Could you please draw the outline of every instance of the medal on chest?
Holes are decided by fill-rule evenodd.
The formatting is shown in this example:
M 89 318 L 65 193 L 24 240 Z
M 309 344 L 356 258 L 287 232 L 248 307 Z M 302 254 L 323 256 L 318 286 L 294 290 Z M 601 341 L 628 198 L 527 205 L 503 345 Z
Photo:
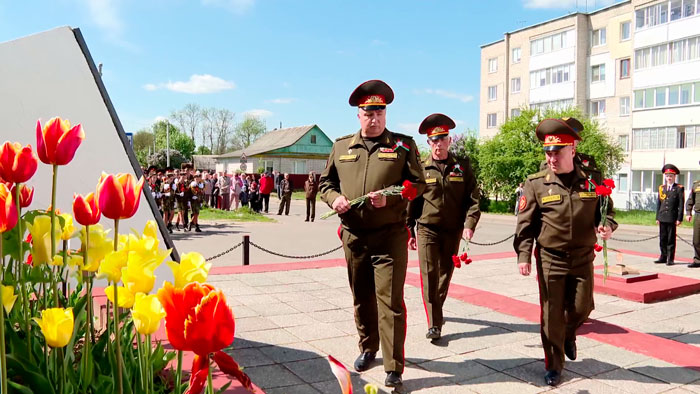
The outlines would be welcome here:
M 392 152 L 396 152 L 397 150 L 402 149 L 406 150 L 407 152 L 411 150 L 406 145 L 402 139 L 397 139 L 393 147 L 392 148 Z

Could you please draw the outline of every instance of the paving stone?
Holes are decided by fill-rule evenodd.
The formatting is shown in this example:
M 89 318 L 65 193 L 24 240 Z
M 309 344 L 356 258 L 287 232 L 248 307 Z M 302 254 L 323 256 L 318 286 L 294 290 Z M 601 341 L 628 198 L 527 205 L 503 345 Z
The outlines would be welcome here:
M 685 389 L 697 394 L 698 393 L 700 393 L 700 380 L 699 380 L 683 386 L 681 386 Z
M 621 368 L 598 375 L 597 374 L 596 379 L 602 381 L 604 384 L 613 386 L 622 391 L 633 393 L 658 393 L 669 390 L 678 386 L 663 382 L 635 372 Z
M 404 382 L 399 392 L 417 392 L 422 393 L 424 390 L 432 388 L 445 388 L 451 385 L 454 385 L 454 383 L 441 374 L 426 370 L 417 366 L 409 364 L 405 369 L 402 377 Z
M 550 393 L 565 394 L 587 394 L 591 393 L 600 394 L 621 394 L 623 391 L 616 387 L 608 385 L 596 379 L 582 379 L 563 385 L 559 386 L 555 389 L 551 390 Z
M 672 338 L 675 341 L 681 342 L 698 347 L 700 347 L 700 331 L 698 331 L 691 333 L 682 335 Z
M 284 303 L 282 303 L 276 300 L 269 304 L 258 304 L 250 305 L 249 308 L 253 310 L 261 316 L 287 315 L 288 314 L 299 313 L 296 309 Z
M 468 359 L 486 366 L 497 371 L 502 371 L 534 362 L 532 358 L 524 357 L 519 353 L 510 350 L 503 347 L 495 347 L 493 348 L 488 348 L 463 355 Z
M 510 393 L 526 394 L 529 393 L 538 393 L 542 391 L 541 389 L 503 373 L 498 372 L 464 382 L 460 383 L 470 390 L 479 393 L 486 394 L 495 393 L 493 394 Z
M 225 351 L 228 353 L 238 362 L 241 367 L 252 367 L 266 365 L 270 365 L 275 363 L 275 361 L 264 354 L 260 350 L 256 348 L 245 348 L 241 349 L 234 349 Z
M 687 384 L 695 381 L 700 380 L 700 372 L 692 369 L 681 367 L 656 359 L 650 359 L 639 363 L 628 366 L 626 369 L 666 382 L 670 383 Z
M 281 329 L 273 329 L 269 330 L 255 331 L 244 333 L 241 337 L 253 342 L 260 344 L 256 347 L 268 345 L 284 345 L 299 342 L 300 338 L 296 337 L 284 329 L 280 328 Z
M 257 312 L 250 308 L 246 306 L 236 306 L 238 307 L 233 307 L 231 308 L 236 319 L 241 318 L 252 317 L 259 316 L 258 312 Z
M 541 388 L 542 389 L 552 389 L 544 381 L 545 368 L 543 362 L 535 361 L 512 368 L 504 370 L 502 372 L 520 380 Z M 584 378 L 580 375 L 569 371 L 562 371 L 562 381 L 561 385 L 563 385 L 574 382 L 579 381 Z
M 287 327 L 286 330 L 305 341 L 312 341 L 322 339 L 347 336 L 347 334 L 334 327 L 333 325 L 326 323 L 313 323 L 315 324 L 301 326 Z
M 236 327 L 236 332 L 240 333 L 245 332 L 261 330 L 266 330 L 275 328 L 279 328 L 275 323 L 266 318 L 262 317 L 251 317 L 243 318 L 239 317 L 235 319 Z
M 332 310 L 338 307 L 319 299 L 314 300 L 298 301 L 292 302 L 288 302 L 287 304 L 300 312 L 308 313 L 309 312 L 323 311 L 328 310 Z
M 302 325 L 307 325 L 314 320 L 308 315 L 303 313 L 294 313 L 290 314 L 275 315 L 267 316 L 267 319 L 273 322 L 279 327 L 290 327 Z
M 281 365 L 272 365 L 270 366 L 265 366 L 246 368 L 246 373 L 256 385 L 265 390 L 267 389 L 293 386 L 303 384 L 303 381 Z
M 279 346 L 267 346 L 259 348 L 259 351 L 271 359 L 278 363 L 285 363 L 295 361 L 317 358 L 319 354 L 318 350 L 309 344 L 301 342 Z
M 686 389 L 682 387 L 678 387 L 665 392 L 664 390 L 663 394 L 690 394 L 693 392 Z
M 565 364 L 565 369 L 586 377 L 593 377 L 599 374 L 620 368 L 616 365 L 604 362 L 596 359 L 584 357 L 583 354 L 579 354 L 576 361 L 567 360 Z
M 308 301 L 311 299 L 315 299 L 317 298 L 312 296 L 307 293 L 301 292 L 279 292 L 271 295 L 280 301 L 285 303 L 294 302 Z
M 311 385 L 307 384 L 300 385 L 290 386 L 278 388 L 271 388 L 265 390 L 266 394 L 316 394 L 320 392 Z
M 599 361 L 616 365 L 620 367 L 624 367 L 644 361 L 649 357 L 625 350 L 620 348 L 605 344 L 601 344 L 600 346 L 579 350 L 578 355 L 579 357 L 586 358 L 586 357 L 595 359 Z
M 330 310 L 326 310 L 313 312 L 308 315 L 315 320 L 321 322 L 326 323 L 330 323 L 342 321 L 350 321 L 354 323 L 354 317 L 352 313 L 348 313 L 346 310 L 340 309 L 334 309 Z
M 472 360 L 465 358 L 465 355 L 453 355 L 453 356 L 432 360 L 419 364 L 421 368 L 441 375 L 453 382 L 461 382 L 469 380 L 496 372 L 496 371 Z
M 312 359 L 290 362 L 285 363 L 285 367 L 289 369 L 306 383 L 315 383 L 325 381 L 334 378 L 334 376 L 326 358 L 317 357 Z

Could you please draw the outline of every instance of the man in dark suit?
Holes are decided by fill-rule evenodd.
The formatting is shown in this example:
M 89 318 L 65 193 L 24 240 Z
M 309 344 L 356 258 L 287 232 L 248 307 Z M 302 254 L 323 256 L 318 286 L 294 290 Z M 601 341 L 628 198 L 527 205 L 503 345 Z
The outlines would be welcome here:
M 683 185 L 675 183 L 676 177 L 680 172 L 678 168 L 671 164 L 666 164 L 662 170 L 664 178 L 664 184 L 660 185 L 658 191 L 656 215 L 656 222 L 659 226 L 660 234 L 660 248 L 661 256 L 654 262 L 660 264 L 665 263 L 670 266 L 674 264 L 676 244 L 676 227 L 681 224 L 683 220 L 684 200 L 684 190 Z

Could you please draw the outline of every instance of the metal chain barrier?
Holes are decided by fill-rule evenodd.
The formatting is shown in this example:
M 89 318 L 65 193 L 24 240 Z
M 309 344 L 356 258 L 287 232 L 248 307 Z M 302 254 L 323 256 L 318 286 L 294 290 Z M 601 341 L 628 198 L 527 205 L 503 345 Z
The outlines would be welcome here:
M 679 235 L 676 236 L 683 241 L 685 243 L 691 247 L 694 247 L 693 243 L 690 242 L 686 240 Z
M 614 240 L 614 241 L 631 243 L 642 242 L 650 240 L 656 238 L 658 239 L 658 235 L 654 235 L 647 238 L 640 239 L 636 240 L 625 239 L 621 239 L 613 237 L 610 238 L 610 240 Z
M 514 237 L 514 234 L 511 234 L 511 235 L 504 239 L 499 241 L 488 243 L 479 243 L 472 240 L 469 241 L 470 244 L 473 244 L 479 246 L 491 246 L 499 244 L 505 242 L 510 239 Z
M 242 245 L 243 245 L 243 242 L 242 241 L 232 247 L 220 253 L 206 259 L 205 261 L 210 261 L 220 257 L 226 254 L 231 252 L 236 249 Z
M 257 244 L 250 240 L 250 245 L 255 247 L 262 251 L 279 257 L 293 259 L 310 259 L 320 257 L 334 252 L 341 249 L 342 245 L 339 246 L 327 251 L 311 255 L 304 255 L 300 256 L 288 255 L 283 254 L 272 251 Z

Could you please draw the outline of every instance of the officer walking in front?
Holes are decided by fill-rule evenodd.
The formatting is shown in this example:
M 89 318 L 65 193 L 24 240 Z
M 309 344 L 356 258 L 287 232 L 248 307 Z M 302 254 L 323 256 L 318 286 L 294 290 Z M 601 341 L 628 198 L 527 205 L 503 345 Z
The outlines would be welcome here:
M 479 203 L 479 190 L 468 158 L 463 159 L 457 158 L 448 151 L 451 144 L 449 130 L 455 128 L 455 122 L 444 114 L 432 114 L 425 118 L 419 128 L 419 134 L 427 134 L 431 154 L 423 163 L 426 186 L 424 194 L 409 203 L 408 226 L 411 233 L 409 248 L 413 250 L 418 249 L 421 277 L 423 301 L 428 322 L 427 339 L 437 339 L 441 337 L 441 329 L 444 324 L 443 305 L 446 299 L 454 267 L 452 256 L 457 254 L 461 238 L 471 239 L 480 217 Z
M 610 200 L 606 214 L 607 222 L 605 227 L 601 225 L 600 199 L 596 194 L 592 179 L 600 186 L 602 179 L 594 172 L 589 172 L 581 165 L 574 162 L 576 152 L 574 144 L 584 126 L 574 118 L 545 119 L 536 128 L 536 135 L 543 143 L 549 168 L 529 176 L 524 185 L 524 193 L 519 202 L 519 213 L 514 242 L 520 274 L 528 276 L 531 272 L 531 258 L 534 241 L 536 265 L 540 296 L 541 316 L 541 336 L 545 357 L 545 383 L 554 387 L 560 383 L 565 354 L 571 360 L 576 360 L 576 330 L 588 317 L 593 308 L 593 273 L 594 247 L 598 232 L 602 239 L 608 239 L 617 226 L 613 219 L 612 201 Z
M 342 226 L 341 235 L 353 297 L 356 327 L 359 335 L 360 355 L 353 364 L 358 372 L 369 369 L 381 344 L 384 369 L 387 374 L 385 383 L 389 388 L 401 385 L 404 366 L 404 344 L 406 332 L 406 312 L 403 295 L 408 253 L 407 249 L 408 233 L 405 227 L 407 202 L 400 196 L 384 196 L 376 191 L 395 185 L 400 185 L 407 180 L 414 184 L 419 195 L 425 186 L 416 145 L 411 137 L 389 131 L 386 127 L 386 106 L 393 101 L 394 93 L 385 82 L 377 80 L 370 80 L 358 86 L 349 98 L 350 105 L 357 107 L 361 130 L 356 133 L 339 138 L 335 141 L 326 166 L 319 180 L 321 199 L 339 214 Z M 352 208 L 349 201 L 364 195 L 368 195 L 368 202 Z
M 676 244 L 676 227 L 682 223 L 683 219 L 683 213 L 684 191 L 683 185 L 675 183 L 676 177 L 680 172 L 678 168 L 672 164 L 665 164 L 662 170 L 665 183 L 660 185 L 658 191 L 656 214 L 656 222 L 659 226 L 660 238 L 659 236 L 661 256 L 654 263 L 661 264 L 665 263 L 670 266 L 674 264 Z
M 687 267 L 692 268 L 696 268 L 700 267 L 700 179 L 694 182 L 687 201 L 686 204 L 687 220 L 690 222 L 692 218 L 694 208 L 695 216 L 693 230 L 693 235 L 694 257 L 693 262 Z

